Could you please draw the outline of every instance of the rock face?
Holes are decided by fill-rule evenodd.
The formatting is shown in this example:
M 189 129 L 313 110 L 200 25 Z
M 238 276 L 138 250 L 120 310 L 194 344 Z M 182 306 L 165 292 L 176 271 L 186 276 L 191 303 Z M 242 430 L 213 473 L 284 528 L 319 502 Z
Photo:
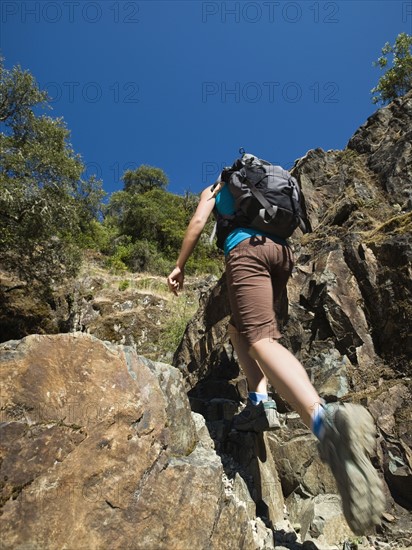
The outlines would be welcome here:
M 303 362 L 320 394 L 328 401 L 348 400 L 366 405 L 375 419 L 379 436 L 375 464 L 379 467 L 386 482 L 388 511 L 392 519 L 383 523 L 380 534 L 398 548 L 412 544 L 411 518 L 407 511 L 412 508 L 412 408 L 411 401 L 412 344 L 412 91 L 374 114 L 353 136 L 344 151 L 313 150 L 296 162 L 293 171 L 303 189 L 313 234 L 295 236 L 292 243 L 296 261 L 295 272 L 288 286 L 289 314 L 285 321 L 283 343 Z M 174 357 L 174 363 L 184 375 L 193 407 L 206 412 L 212 395 L 232 399 L 245 397 L 245 386 L 226 336 L 228 314 L 225 283 L 222 279 L 209 295 L 204 296 L 201 305 Z M 313 437 L 299 424 L 279 435 L 270 435 L 268 443 L 275 460 L 291 521 L 301 524 L 303 540 L 314 540 L 307 523 L 308 509 L 314 515 L 323 505 L 318 496 L 336 494 L 336 488 L 327 468 L 319 463 Z M 280 410 L 287 413 L 289 407 L 275 394 Z
M 171 366 L 152 362 L 136 355 L 132 348 L 107 345 L 89 335 L 75 334 L 53 336 L 30 336 L 20 341 L 11 341 L 0 346 L 2 374 L 0 441 L 1 517 L 2 548 L 126 548 L 141 549 L 234 548 L 254 548 L 255 524 L 246 504 L 237 494 L 247 494 L 243 480 L 237 479 L 235 489 L 225 489 L 222 464 L 208 435 L 199 440 L 179 372 Z
M 48 296 L 41 295 L 35 287 L 31 288 L 15 279 L 0 271 L 0 342 L 22 338 L 30 334 L 54 334 L 80 331 L 92 334 L 100 339 L 114 343 L 134 346 L 140 354 L 152 359 L 170 361 L 179 339 L 174 338 L 173 316 L 177 316 L 184 330 L 184 321 L 189 319 L 195 312 L 199 291 L 196 281 L 187 285 L 189 291 L 179 297 L 177 312 L 176 304 L 168 290 L 164 277 L 143 275 L 139 273 L 120 276 L 109 272 L 101 266 L 102 258 L 92 256 L 87 258 L 76 280 L 67 282 Z M 171 333 L 173 341 L 169 341 Z

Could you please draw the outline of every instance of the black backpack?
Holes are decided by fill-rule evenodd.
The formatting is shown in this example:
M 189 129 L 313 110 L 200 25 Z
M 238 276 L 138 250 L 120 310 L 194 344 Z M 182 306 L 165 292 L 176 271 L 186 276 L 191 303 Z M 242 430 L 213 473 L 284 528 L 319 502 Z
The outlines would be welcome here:
M 230 168 L 225 168 L 220 175 L 212 190 L 221 182 L 227 185 L 235 200 L 235 214 L 231 216 L 223 216 L 215 210 L 217 238 L 217 244 L 219 248 L 223 248 L 224 242 L 229 233 L 237 227 L 250 227 L 281 238 L 289 238 L 296 228 L 300 227 L 304 233 L 311 231 L 310 223 L 305 216 L 305 210 L 304 199 L 297 180 L 287 171 L 240 149 L 241 157 L 237 159 Z

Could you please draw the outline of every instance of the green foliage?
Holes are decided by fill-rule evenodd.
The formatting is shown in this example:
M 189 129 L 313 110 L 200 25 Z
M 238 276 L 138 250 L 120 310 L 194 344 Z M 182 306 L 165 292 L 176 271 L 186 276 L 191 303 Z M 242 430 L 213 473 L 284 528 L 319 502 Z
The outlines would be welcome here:
M 183 196 L 176 195 L 160 188 L 154 188 L 145 192 L 137 193 L 131 193 L 124 191 L 113 193 L 107 208 L 107 216 L 105 222 L 117 227 L 120 239 L 129 239 L 127 246 L 113 252 L 113 258 L 110 262 L 112 267 L 116 257 L 116 266 L 126 265 L 131 271 L 144 271 L 151 272 L 161 275 L 167 275 L 178 255 L 187 225 L 195 210 L 198 202 L 198 197 L 190 194 Z M 222 261 L 219 251 L 214 245 L 209 245 L 208 238 L 212 231 L 214 223 L 210 220 L 192 256 L 185 267 L 188 274 L 201 273 L 220 273 Z
M 104 254 L 109 255 L 114 252 L 115 248 L 114 242 L 118 234 L 118 230 L 114 225 L 107 223 L 101 223 L 96 219 L 92 219 L 84 231 L 82 231 L 78 238 L 77 242 L 82 249 L 92 249 L 101 251 Z
M 119 291 L 123 291 L 127 290 L 130 286 L 130 281 L 128 280 L 124 280 L 120 282 L 118 287 Z
M 178 254 L 187 225 L 197 206 L 198 197 L 188 193 L 184 196 L 174 195 L 166 190 L 168 178 L 162 169 L 146 165 L 123 174 L 124 190 L 113 193 L 102 218 L 102 201 L 104 194 L 100 182 L 92 176 L 86 182 L 81 178 L 84 168 L 80 155 L 75 153 L 69 141 L 70 133 L 63 119 L 36 114 L 40 108 L 49 108 L 47 93 L 40 90 L 33 76 L 17 66 L 8 71 L 4 66 L 4 60 L 0 57 L 0 265 L 28 282 L 40 284 L 46 291 L 64 277 L 74 276 L 80 267 L 82 249 L 95 249 L 107 256 L 107 266 L 116 273 L 123 273 L 128 270 L 152 272 L 163 276 L 169 273 Z M 222 259 L 216 247 L 208 244 L 207 235 L 211 233 L 213 225 L 210 221 L 186 269 L 187 274 L 203 272 L 216 273 L 221 269 Z
M 129 237 L 124 239 L 118 239 L 116 245 L 112 253 L 107 260 L 107 267 L 115 273 L 123 273 L 127 271 L 128 267 L 128 263 L 130 258 L 132 245 Z
M 122 178 L 124 182 L 124 190 L 130 193 L 143 193 L 155 189 L 163 189 L 167 186 L 168 178 L 162 169 L 146 165 L 142 165 L 134 171 L 130 170 L 126 171 Z
M 176 350 L 184 334 L 188 323 L 192 318 L 196 311 L 198 306 L 197 302 L 187 294 L 181 294 L 178 298 L 174 299 L 168 308 L 169 310 L 169 314 L 167 322 L 163 326 L 159 342 L 159 346 L 164 354 L 169 352 L 174 353 Z
M 412 36 L 405 33 L 402 33 L 397 36 L 394 46 L 386 43 L 382 50 L 382 55 L 373 65 L 385 70 L 388 65 L 388 55 L 393 54 L 392 65 L 380 79 L 377 86 L 371 90 L 371 94 L 376 94 L 372 99 L 373 103 L 379 103 L 386 104 L 398 97 L 400 97 L 412 89 Z
M 102 195 L 101 183 L 92 178 L 86 182 L 80 178 L 84 168 L 79 155 L 75 154 L 68 140 L 70 134 L 62 118 L 54 119 L 45 115 L 38 116 L 33 112 L 35 107 L 47 107 L 47 95 L 39 89 L 32 75 L 18 66 L 9 71 L 4 68 L 4 59 L 0 59 L 0 261 L 3 267 L 17 274 L 24 280 L 38 283 L 46 290 L 57 280 L 75 274 L 80 264 L 80 246 L 85 235 L 99 211 Z
M 182 198 L 172 194 L 162 189 L 154 189 L 141 194 L 134 194 L 127 201 L 127 208 L 121 220 L 121 226 L 123 233 L 130 235 L 134 235 L 140 240 L 148 240 L 157 244 L 158 248 L 165 251 L 168 249 L 175 250 L 180 246 L 188 219 L 188 214 L 183 207 Z

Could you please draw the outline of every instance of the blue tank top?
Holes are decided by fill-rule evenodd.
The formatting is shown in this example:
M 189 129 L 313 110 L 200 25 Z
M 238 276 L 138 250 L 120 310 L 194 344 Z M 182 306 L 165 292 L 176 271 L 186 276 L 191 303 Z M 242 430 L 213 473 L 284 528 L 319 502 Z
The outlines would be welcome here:
M 233 230 L 226 238 L 224 244 L 224 252 L 225 256 L 236 246 L 242 241 L 254 236 L 264 236 L 279 244 L 286 246 L 287 242 L 286 240 L 252 228 L 244 228 L 240 227 Z M 217 195 L 215 205 L 218 212 L 222 215 L 233 215 L 235 211 L 235 201 L 227 185 L 225 185 Z

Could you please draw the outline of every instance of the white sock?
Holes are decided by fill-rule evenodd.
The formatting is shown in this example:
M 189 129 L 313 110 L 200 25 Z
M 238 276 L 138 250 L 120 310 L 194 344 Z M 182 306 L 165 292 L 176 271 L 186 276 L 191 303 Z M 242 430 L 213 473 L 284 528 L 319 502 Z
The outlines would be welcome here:
M 255 405 L 257 405 L 262 401 L 267 401 L 268 399 L 268 394 L 261 393 L 255 392 L 248 392 L 248 397 L 251 402 Z
M 323 406 L 319 404 L 316 407 L 312 415 L 311 422 L 311 429 L 315 436 L 321 441 L 325 433 L 325 429 L 324 420 L 325 410 Z

